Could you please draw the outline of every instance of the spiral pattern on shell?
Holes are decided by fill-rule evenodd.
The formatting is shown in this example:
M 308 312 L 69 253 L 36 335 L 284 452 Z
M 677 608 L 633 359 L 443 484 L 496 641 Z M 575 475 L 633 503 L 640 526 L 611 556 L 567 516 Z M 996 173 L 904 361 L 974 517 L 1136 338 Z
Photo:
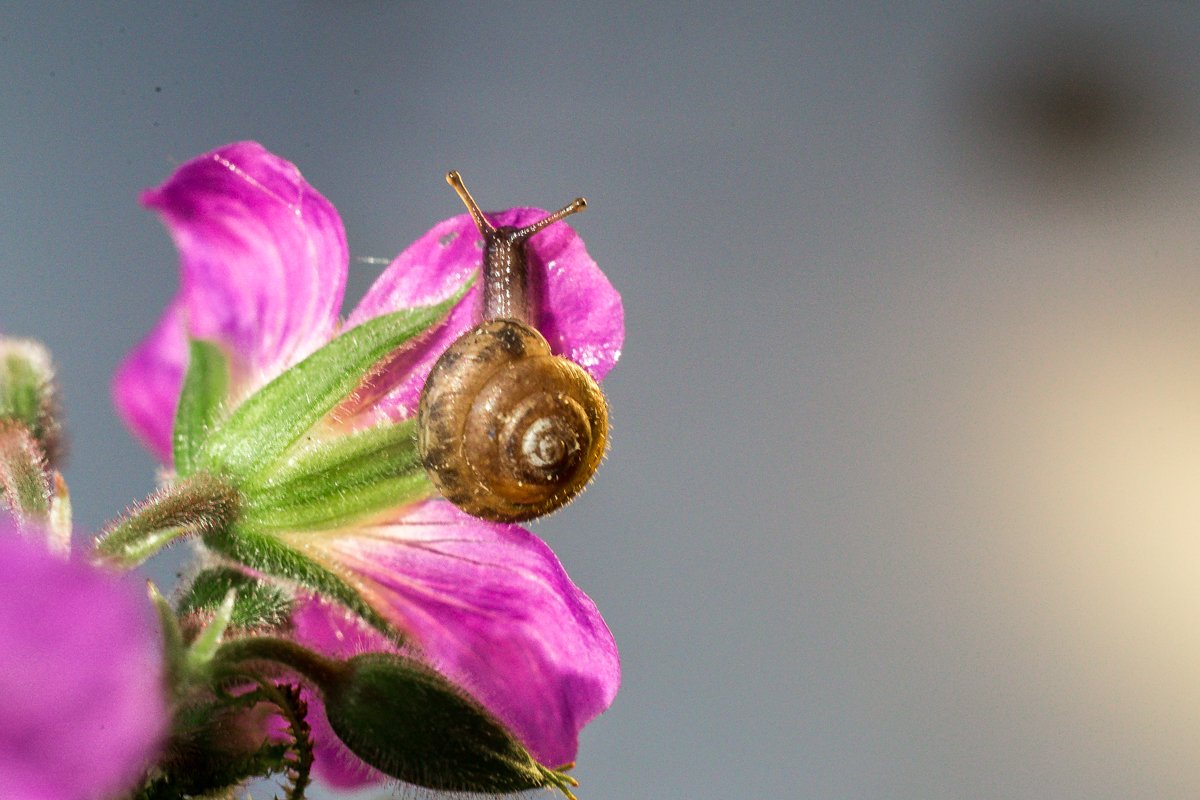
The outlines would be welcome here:
M 488 320 L 460 337 L 441 356 L 423 387 L 418 414 L 418 444 L 423 464 L 441 494 L 468 513 L 495 521 L 522 521 L 545 515 L 569 502 L 585 487 L 601 461 L 607 441 L 607 404 L 598 386 L 585 370 L 570 360 L 553 355 L 546 340 L 530 327 L 513 319 Z

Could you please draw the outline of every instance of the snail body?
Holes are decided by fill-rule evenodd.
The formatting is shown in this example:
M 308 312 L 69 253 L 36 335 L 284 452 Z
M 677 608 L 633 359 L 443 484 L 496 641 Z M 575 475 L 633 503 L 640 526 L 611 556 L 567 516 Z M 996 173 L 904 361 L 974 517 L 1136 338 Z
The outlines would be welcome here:
M 418 412 L 418 449 L 427 473 L 441 494 L 470 515 L 498 521 L 523 521 L 550 513 L 573 499 L 589 482 L 605 452 L 608 423 L 607 402 L 595 381 L 578 364 L 553 354 L 548 343 L 530 322 L 524 243 L 530 236 L 586 205 L 582 199 L 525 228 L 495 227 L 488 222 L 454 171 L 446 177 L 464 200 L 484 238 L 484 321 L 458 338 L 435 363 L 422 391 Z

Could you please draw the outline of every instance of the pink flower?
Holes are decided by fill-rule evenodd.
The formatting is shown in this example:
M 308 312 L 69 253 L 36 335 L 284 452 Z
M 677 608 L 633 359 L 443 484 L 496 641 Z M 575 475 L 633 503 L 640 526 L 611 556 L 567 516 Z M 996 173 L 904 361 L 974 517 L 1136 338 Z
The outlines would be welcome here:
M 23 537 L 8 519 L 0 519 L 0 698 L 0 797 L 27 800 L 106 800 L 132 787 L 155 754 L 166 732 L 168 713 L 164 696 L 161 636 L 152 609 L 141 587 L 78 561 L 69 561 L 49 552 L 33 533 Z
M 144 194 L 143 203 L 161 213 L 181 253 L 181 289 L 158 324 L 121 366 L 114 381 L 114 401 L 129 427 L 165 462 L 172 453 L 172 423 L 188 356 L 187 337 L 217 342 L 230 363 L 229 406 L 236 404 L 342 332 L 379 315 L 452 297 L 481 266 L 480 236 L 467 213 L 440 223 L 397 257 L 342 326 L 339 316 L 348 258 L 343 228 L 335 208 L 304 181 L 296 168 L 254 143 L 235 143 L 185 163 L 165 184 Z M 279 542 L 341 578 L 375 611 L 409 637 L 432 665 L 463 687 L 508 725 L 538 760 L 555 766 L 574 760 L 579 729 L 610 705 L 620 681 L 619 659 L 612 637 L 591 600 L 572 583 L 549 548 L 524 528 L 471 518 L 438 498 L 398 505 L 381 518 L 336 528 L 272 531 Z M 539 328 L 555 352 L 573 359 L 600 380 L 616 362 L 624 334 L 621 301 L 571 228 L 560 222 L 535 237 L 528 246 Z M 481 292 L 477 284 L 425 335 L 385 360 L 370 382 L 349 398 L 311 435 L 326 436 L 412 418 L 426 376 L 442 349 L 480 319 Z M 539 209 L 517 208 L 488 216 L 496 224 L 520 226 L 544 215 Z M 325 775 L 344 785 L 354 779 L 325 762 Z M 323 648 L 332 653 L 337 641 L 325 637 Z

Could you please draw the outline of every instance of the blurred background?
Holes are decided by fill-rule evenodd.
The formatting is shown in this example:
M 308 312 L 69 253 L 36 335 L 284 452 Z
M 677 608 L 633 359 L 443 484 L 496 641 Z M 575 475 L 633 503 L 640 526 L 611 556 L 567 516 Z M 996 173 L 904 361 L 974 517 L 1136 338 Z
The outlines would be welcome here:
M 613 708 L 584 732 L 579 769 L 582 800 L 751 798 L 1194 798 L 1200 795 L 1200 91 L 1200 6 L 1182 2 L 995 2 L 696 5 L 463 5 L 336 2 L 0 4 L 0 329 L 46 340 L 59 361 L 73 443 L 68 473 L 79 523 L 93 530 L 154 487 L 155 465 L 121 429 L 107 397 L 110 372 L 175 291 L 176 257 L 165 231 L 135 198 L 196 153 L 250 137 L 296 163 L 342 213 L 353 254 L 350 304 L 395 253 L 461 205 L 441 177 L 456 167 L 485 207 L 557 206 L 582 193 L 592 205 L 574 224 L 627 303 L 625 355 L 607 382 L 616 440 L 594 486 L 569 509 L 535 526 L 604 612 L 623 651 L 624 686 Z M 152 563 L 155 579 L 170 581 L 178 553 Z

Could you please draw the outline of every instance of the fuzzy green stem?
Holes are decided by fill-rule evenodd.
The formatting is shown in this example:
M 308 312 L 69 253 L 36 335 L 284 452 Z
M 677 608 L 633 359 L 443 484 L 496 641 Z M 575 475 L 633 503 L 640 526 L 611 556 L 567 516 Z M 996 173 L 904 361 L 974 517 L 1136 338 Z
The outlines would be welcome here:
M 168 486 L 128 510 L 122 518 L 109 525 L 106 531 L 97 541 L 95 551 L 97 559 L 119 567 L 129 569 L 137 566 L 169 544 L 186 536 L 201 535 L 227 528 L 237 520 L 242 496 L 228 480 L 204 473 L 198 473 Z
M 308 680 L 317 688 L 323 692 L 331 686 L 346 679 L 350 671 L 345 664 L 322 656 L 288 640 L 271 637 L 249 637 L 225 642 L 216 655 L 216 662 L 221 669 L 237 670 L 247 661 L 269 661 L 293 670 Z

